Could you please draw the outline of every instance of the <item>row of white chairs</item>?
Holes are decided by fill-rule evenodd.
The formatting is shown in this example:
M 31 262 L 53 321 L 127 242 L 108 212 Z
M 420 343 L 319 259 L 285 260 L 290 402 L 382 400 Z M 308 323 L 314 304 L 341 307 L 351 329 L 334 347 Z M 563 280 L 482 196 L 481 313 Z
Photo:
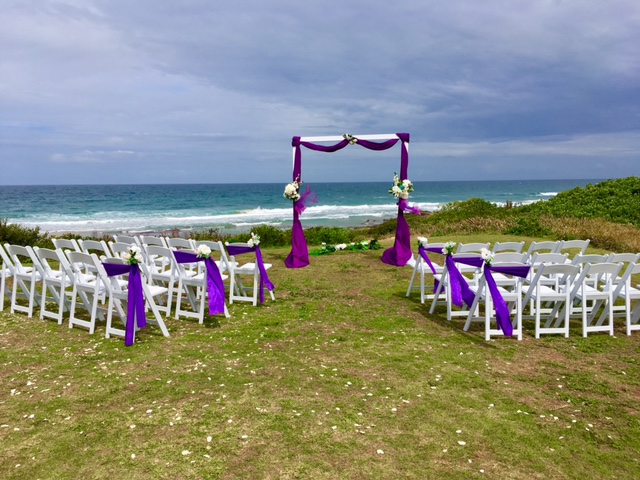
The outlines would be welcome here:
M 535 318 L 535 335 L 558 333 L 568 336 L 570 319 L 576 317 L 581 318 L 583 337 L 594 331 L 614 333 L 614 318 L 624 318 L 627 336 L 634 330 L 640 330 L 640 290 L 632 285 L 633 275 L 640 274 L 640 254 L 585 255 L 583 250 L 572 258 L 566 253 L 535 252 L 531 256 L 527 253 L 506 252 L 493 254 L 493 266 L 530 265 L 530 274 L 523 279 L 499 273 L 492 274 L 502 296 L 515 316 L 513 323 L 513 334 L 522 339 L 522 318 Z M 464 330 L 468 330 L 473 321 L 485 322 L 485 339 L 504 333 L 494 327 L 492 297 L 488 294 L 483 268 L 458 265 L 458 270 L 466 275 L 465 279 L 474 295 L 473 304 L 468 309 L 456 308 L 452 303 L 449 281 L 450 276 L 445 262 L 440 264 L 430 259 L 430 265 L 420 256 L 415 264 L 407 295 L 419 288 L 421 301 L 431 300 L 431 315 L 439 303 L 446 303 L 448 321 L 455 317 L 467 317 Z M 484 244 L 475 251 L 471 249 L 453 255 L 453 259 L 479 257 L 479 248 L 487 248 Z M 438 286 L 429 293 L 425 284 L 425 274 L 432 274 Z M 429 244 L 435 251 L 445 244 Z M 484 304 L 484 316 L 478 313 Z M 416 286 L 416 279 L 419 275 L 421 284 Z M 528 316 L 522 315 L 528 308 Z
M 112 318 L 114 312 L 124 323 L 126 310 L 123 305 L 127 298 L 126 279 L 119 277 L 108 277 L 101 262 L 124 263 L 123 256 L 131 247 L 132 243 L 95 241 L 77 241 L 56 238 L 54 242 L 56 249 L 11 245 L 0 246 L 0 254 L 2 262 L 0 292 L 0 311 L 4 308 L 5 297 L 9 299 L 12 313 L 21 312 L 32 318 L 36 306 L 40 306 L 40 318 L 52 318 L 62 325 L 64 312 L 69 313 L 69 327 L 83 326 L 93 333 L 97 319 L 107 321 L 107 338 L 112 334 L 124 335 L 124 330 L 113 327 Z M 159 325 L 164 335 L 169 335 L 163 320 L 171 315 L 175 296 L 175 318 L 186 317 L 197 318 L 201 324 L 205 316 L 206 273 L 201 266 L 179 264 L 175 259 L 174 250 L 180 248 L 195 250 L 195 242 L 187 241 L 179 246 L 167 247 L 143 243 L 141 250 L 144 260 L 140 265 L 144 280 L 143 286 L 147 309 L 153 313 L 150 323 Z M 240 265 L 233 257 L 228 257 L 221 242 L 202 242 L 197 244 L 205 244 L 219 254 L 217 264 L 223 280 L 229 279 L 229 302 L 245 301 L 257 304 L 260 272 L 254 261 Z M 83 307 L 88 313 L 89 321 L 77 316 L 77 307 Z M 253 285 L 245 285 L 241 279 L 247 276 L 253 278 Z M 230 315 L 225 303 L 225 315 Z M 191 308 L 182 307 L 186 301 Z M 265 264 L 265 269 L 271 268 L 271 264 Z M 275 298 L 271 290 L 271 299 Z

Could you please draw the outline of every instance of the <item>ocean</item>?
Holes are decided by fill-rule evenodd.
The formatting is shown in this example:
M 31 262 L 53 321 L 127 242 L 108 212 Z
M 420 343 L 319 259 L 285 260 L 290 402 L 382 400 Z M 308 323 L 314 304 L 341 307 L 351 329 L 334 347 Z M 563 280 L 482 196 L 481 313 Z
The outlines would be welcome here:
M 71 232 L 80 234 L 105 233 L 137 233 L 162 231 L 176 228 L 200 230 L 216 228 L 229 233 L 250 230 L 254 225 L 267 224 L 282 228 L 290 228 L 292 219 L 292 203 L 283 197 L 284 184 L 265 184 L 80 185 L 53 186 L 0 186 L 0 219 L 52 233 Z M 321 226 L 357 227 L 379 222 L 396 215 L 395 199 L 388 192 L 391 182 L 371 182 L 367 183 L 304 183 L 303 190 L 308 186 L 318 194 L 318 203 L 308 208 L 301 217 L 304 227 Z M 547 200 L 560 192 L 600 181 L 596 179 L 579 180 L 539 180 L 414 182 L 415 189 L 409 200 L 425 211 L 435 211 L 445 203 L 472 198 L 480 198 L 502 205 L 509 201 L 518 204 Z

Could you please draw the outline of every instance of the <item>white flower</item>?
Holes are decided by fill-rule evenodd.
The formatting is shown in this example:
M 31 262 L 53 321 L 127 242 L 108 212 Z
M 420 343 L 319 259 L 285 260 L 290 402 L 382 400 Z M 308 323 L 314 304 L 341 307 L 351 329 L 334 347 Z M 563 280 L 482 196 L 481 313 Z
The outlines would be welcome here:
M 444 248 L 442 249 L 442 253 L 445 255 L 452 255 L 455 247 L 456 245 L 456 243 L 452 241 L 448 241 L 447 243 L 446 241 Z
M 418 236 L 417 238 L 419 246 L 421 246 L 425 249 L 428 245 L 428 239 L 425 237 Z
M 346 249 L 347 245 L 344 243 L 340 244 L 337 244 L 335 247 L 336 250 L 342 250 Z
M 252 247 L 259 245 L 260 241 L 260 237 L 254 233 L 252 231 L 251 233 L 251 238 L 248 240 L 247 244 L 250 248 L 254 248 Z
M 300 199 L 299 189 L 302 184 L 298 176 L 296 180 L 286 185 L 283 195 L 284 197 L 293 201 L 296 201 Z
M 485 248 L 481 248 L 481 256 L 485 263 L 490 266 L 492 262 L 493 261 L 494 255 L 491 251 Z
M 137 264 L 143 261 L 142 255 L 140 247 L 136 246 L 137 245 L 133 245 L 129 247 L 128 252 L 123 253 L 122 257 L 127 263 L 132 265 Z
M 400 180 L 396 171 L 394 174 L 393 186 L 388 192 L 393 195 L 399 199 L 406 199 L 409 197 L 409 193 L 413 191 L 414 188 L 412 182 L 408 179 Z
M 196 254 L 199 258 L 206 258 L 210 256 L 211 254 L 211 248 L 206 245 L 202 244 L 197 246 L 196 251 L 195 250 Z

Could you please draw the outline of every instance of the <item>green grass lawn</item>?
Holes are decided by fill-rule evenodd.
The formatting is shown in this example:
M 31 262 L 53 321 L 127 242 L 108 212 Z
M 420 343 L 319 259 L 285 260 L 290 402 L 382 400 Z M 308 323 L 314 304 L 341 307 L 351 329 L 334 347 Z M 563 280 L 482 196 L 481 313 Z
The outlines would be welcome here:
M 165 479 L 196 478 L 300 479 L 551 478 L 637 478 L 640 470 L 640 361 L 640 333 L 627 338 L 619 321 L 614 338 L 602 333 L 581 338 L 578 322 L 572 326 L 571 337 L 547 336 L 535 341 L 528 321 L 523 342 L 508 338 L 485 342 L 482 324 L 463 333 L 463 319 L 446 322 L 444 307 L 432 316 L 416 295 L 405 297 L 411 269 L 387 266 L 380 261 L 381 251 L 342 252 L 312 258 L 310 267 L 290 271 L 282 265 L 289 249 L 264 249 L 265 259 L 275 265 L 269 274 L 276 287 L 276 300 L 258 306 L 230 304 L 231 318 L 206 318 L 204 326 L 188 320 L 167 320 L 171 338 L 164 338 L 156 327 L 144 329 L 130 348 L 119 338 L 105 339 L 103 324 L 92 337 L 84 330 L 16 314 L 0 313 L 0 468 L 2 479 L 92 478 Z

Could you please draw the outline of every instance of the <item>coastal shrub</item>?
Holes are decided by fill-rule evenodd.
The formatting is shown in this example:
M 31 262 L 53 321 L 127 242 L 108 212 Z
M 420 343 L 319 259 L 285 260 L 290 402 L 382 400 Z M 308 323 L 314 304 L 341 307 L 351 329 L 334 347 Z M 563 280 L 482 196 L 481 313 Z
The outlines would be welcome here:
M 509 235 L 514 235 L 534 237 L 545 237 L 551 235 L 551 231 L 548 227 L 543 225 L 540 220 L 540 217 L 534 214 L 528 214 L 513 218 L 510 226 L 505 229 L 502 233 Z
M 263 224 L 252 228 L 251 231 L 260 237 L 261 244 L 267 246 L 285 246 L 291 244 L 291 233 L 277 228 L 275 226 Z M 246 237 L 248 241 L 250 235 Z
M 52 242 L 47 233 L 40 233 L 40 228 L 38 227 L 32 228 L 24 227 L 18 224 L 8 222 L 8 219 L 0 219 L 0 244 L 8 243 L 13 245 L 30 246 L 34 246 L 50 248 L 52 247 Z
M 540 216 L 546 215 L 558 217 L 585 218 L 602 218 L 616 223 L 627 224 L 632 224 L 636 227 L 640 227 L 640 177 L 628 177 L 624 178 L 607 180 L 596 184 L 590 184 L 560 193 L 556 196 L 544 202 L 540 202 L 514 209 L 515 211 Z
M 599 218 L 589 219 L 561 218 L 550 216 L 545 216 L 540 219 L 542 225 L 551 232 L 552 238 L 567 240 L 576 239 L 590 239 L 590 246 L 614 252 L 640 252 L 640 236 L 637 228 L 631 225 L 622 225 Z
M 355 230 L 346 228 L 334 227 L 313 227 L 305 230 L 305 236 L 308 244 L 313 245 L 321 245 L 322 243 L 331 244 L 335 244 L 350 243 L 355 241 L 356 235 Z

